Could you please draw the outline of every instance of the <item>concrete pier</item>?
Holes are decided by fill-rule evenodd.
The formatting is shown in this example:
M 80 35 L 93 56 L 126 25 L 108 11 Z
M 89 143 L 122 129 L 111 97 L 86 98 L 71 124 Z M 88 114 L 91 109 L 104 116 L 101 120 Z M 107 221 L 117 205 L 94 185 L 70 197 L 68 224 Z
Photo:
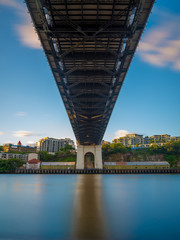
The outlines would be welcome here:
M 77 147 L 77 158 L 76 169 L 84 169 L 85 164 L 84 166 L 85 157 L 86 153 L 92 153 L 94 156 L 94 164 L 95 164 L 94 168 L 97 169 L 101 169 L 103 168 L 102 161 L 102 149 L 101 145 L 80 145 L 78 146 Z

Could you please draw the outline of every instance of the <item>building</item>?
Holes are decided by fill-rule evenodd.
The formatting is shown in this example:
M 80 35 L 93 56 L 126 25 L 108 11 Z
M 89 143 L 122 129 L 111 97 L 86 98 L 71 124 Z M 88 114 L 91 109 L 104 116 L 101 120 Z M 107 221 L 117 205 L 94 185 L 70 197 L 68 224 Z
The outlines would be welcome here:
M 69 138 L 65 138 L 64 141 L 67 143 L 64 145 L 68 145 L 66 144 L 73 146 L 71 147 L 75 149 L 75 146 L 74 141 Z
M 26 165 L 26 169 L 40 169 L 41 163 L 41 161 L 37 159 L 32 159 L 28 161 L 27 161 Z
M 41 169 L 75 169 L 75 167 L 76 163 L 74 162 L 42 162 L 41 165 Z
M 0 155 L 0 159 L 4 160 L 8 160 L 14 158 L 14 159 L 18 159 L 26 162 L 27 160 L 28 162 L 28 154 L 13 153 L 1 152 Z
M 168 169 L 170 166 L 171 165 L 167 162 L 104 162 L 104 168 L 107 169 Z
M 39 158 L 37 153 L 29 153 L 28 156 L 28 161 L 32 159 L 38 159 Z
M 180 137 L 173 136 L 169 138 L 171 139 L 171 141 L 175 142 L 176 141 L 180 141 Z
M 18 145 L 14 145 L 10 143 L 6 144 L 3 145 L 3 152 L 30 152 L 35 153 L 36 151 L 36 147 L 27 146 L 23 146 L 20 141 L 16 144 Z
M 68 138 L 62 139 L 58 139 L 46 137 L 45 137 L 41 139 L 37 142 L 37 151 L 44 151 L 52 153 L 58 152 L 62 147 L 63 149 L 66 145 L 70 145 L 74 148 L 75 148 L 74 141 Z
M 143 147 L 149 147 L 151 143 L 151 138 L 147 136 L 146 135 L 143 139 Z
M 127 147 L 134 147 L 132 148 L 139 146 L 141 146 L 143 143 L 143 135 L 135 134 L 128 134 L 124 137 L 122 137 L 115 139 L 113 139 L 113 142 L 116 143 L 120 143 Z
M 18 159 L 23 161 L 26 162 L 29 160 L 34 159 L 32 158 L 37 158 L 38 160 L 38 154 L 34 153 L 21 154 L 19 153 L 14 153 L 0 152 L 0 159 L 4 160 L 8 160 L 13 158 L 14 159 Z
M 120 143 L 127 147 L 133 147 L 131 148 L 142 147 L 149 147 L 153 145 L 163 146 L 165 144 L 169 142 L 176 141 L 180 141 L 180 137 L 172 137 L 169 135 L 168 134 L 154 135 L 150 137 L 146 136 L 143 139 L 143 135 L 135 134 L 127 134 L 126 136 L 115 139 L 113 139 L 113 142 L 116 143 Z
M 112 144 L 109 142 L 109 141 L 102 140 L 102 145 Z
M 26 169 L 75 169 L 75 167 L 76 163 L 74 162 L 42 162 L 39 160 L 35 158 L 36 159 L 32 159 L 28 161 L 27 161 L 26 165 Z
M 151 141 L 151 143 L 156 144 L 163 145 L 165 143 L 170 142 L 171 138 L 171 136 L 167 134 L 164 134 L 160 135 L 154 135 L 150 137 Z

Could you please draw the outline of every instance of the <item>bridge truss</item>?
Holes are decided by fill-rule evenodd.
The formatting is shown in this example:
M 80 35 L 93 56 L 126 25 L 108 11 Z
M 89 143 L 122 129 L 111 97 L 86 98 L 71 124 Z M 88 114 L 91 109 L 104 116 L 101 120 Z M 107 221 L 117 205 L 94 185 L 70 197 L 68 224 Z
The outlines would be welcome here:
M 63 101 L 78 143 L 84 145 L 101 144 L 102 139 L 117 98 L 132 59 L 151 10 L 155 0 L 25 0 L 43 48 L 47 58 Z

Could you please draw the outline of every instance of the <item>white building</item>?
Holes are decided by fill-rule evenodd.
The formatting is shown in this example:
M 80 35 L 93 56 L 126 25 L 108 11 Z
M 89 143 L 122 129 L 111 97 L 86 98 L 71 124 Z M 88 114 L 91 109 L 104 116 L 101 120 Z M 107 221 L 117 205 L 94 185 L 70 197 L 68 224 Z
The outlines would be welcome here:
M 29 160 L 26 164 L 26 169 L 40 169 L 41 163 L 41 161 L 37 159 L 33 159 Z
M 25 154 L 11 153 L 4 152 L 0 152 L 0 159 L 4 160 L 8 160 L 14 158 L 14 159 L 18 159 L 26 162 L 29 160 L 34 159 L 32 158 L 37 158 L 38 160 L 38 154 L 34 153 Z
M 67 144 L 70 145 L 74 148 L 75 148 L 74 141 L 68 138 L 62 139 L 58 139 L 46 137 L 45 137 L 41 139 L 37 142 L 37 151 L 44 151 L 52 153 L 57 152 L 62 148 L 64 148 Z
M 115 139 L 113 139 L 113 142 L 118 143 L 122 143 L 124 146 L 129 147 L 129 146 L 134 147 L 137 145 L 142 145 L 143 143 L 143 135 L 136 134 L 132 133 L 134 134 L 127 134 L 126 136 Z
M 75 166 L 75 162 L 42 162 L 41 164 L 41 168 L 44 169 L 61 169 L 66 166 L 68 168 L 72 168 L 70 167 L 74 168 Z
M 0 159 L 5 160 L 12 159 L 12 158 L 21 160 L 26 162 L 27 160 L 28 162 L 28 154 L 23 154 L 11 153 L 1 152 L 0 155 Z

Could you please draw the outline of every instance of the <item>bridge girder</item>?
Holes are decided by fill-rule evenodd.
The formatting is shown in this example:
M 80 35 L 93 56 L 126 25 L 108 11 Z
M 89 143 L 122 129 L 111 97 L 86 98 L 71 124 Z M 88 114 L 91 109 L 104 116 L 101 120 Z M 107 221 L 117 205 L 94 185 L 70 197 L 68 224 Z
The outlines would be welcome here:
M 102 139 L 119 93 L 144 28 L 153 5 L 154 0 L 96 0 L 92 1 L 70 0 L 25 0 L 40 40 L 53 74 L 75 134 L 78 142 L 82 145 L 101 144 Z

